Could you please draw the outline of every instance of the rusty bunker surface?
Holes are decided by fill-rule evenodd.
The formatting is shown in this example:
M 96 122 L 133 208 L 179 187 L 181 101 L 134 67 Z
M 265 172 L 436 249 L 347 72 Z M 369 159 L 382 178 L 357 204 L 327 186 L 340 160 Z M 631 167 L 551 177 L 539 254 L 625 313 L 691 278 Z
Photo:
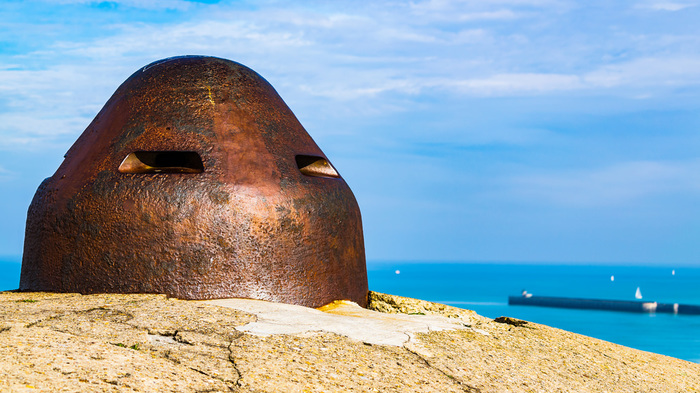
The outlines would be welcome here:
M 360 211 L 352 192 L 271 85 L 251 69 L 229 60 L 207 57 L 179 57 L 156 62 L 142 68 L 122 84 L 67 153 L 56 173 L 41 184 L 29 208 L 19 290 L 91 293 L 162 293 L 182 299 L 251 298 L 317 307 L 342 298 L 366 306 L 368 289 Z

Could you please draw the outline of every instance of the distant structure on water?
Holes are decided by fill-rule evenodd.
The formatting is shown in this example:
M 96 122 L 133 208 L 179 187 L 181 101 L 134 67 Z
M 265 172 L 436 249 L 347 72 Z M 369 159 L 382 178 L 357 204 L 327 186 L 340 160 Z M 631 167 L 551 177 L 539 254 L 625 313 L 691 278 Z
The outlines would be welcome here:
M 527 294 L 528 296 L 523 295 L 519 296 L 510 296 L 508 299 L 508 305 L 532 306 L 574 309 L 583 309 L 648 313 L 668 313 L 677 314 L 700 315 L 700 306 L 694 305 L 686 305 L 675 303 L 666 303 L 634 301 L 595 299 L 574 298 L 560 297 L 534 296 Z

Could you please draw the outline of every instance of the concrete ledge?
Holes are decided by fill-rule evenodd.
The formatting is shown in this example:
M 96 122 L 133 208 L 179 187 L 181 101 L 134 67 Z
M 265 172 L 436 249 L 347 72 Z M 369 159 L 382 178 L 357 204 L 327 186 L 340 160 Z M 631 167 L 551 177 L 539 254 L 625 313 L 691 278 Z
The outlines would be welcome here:
M 95 295 L 1 292 L 0 297 L 0 392 L 132 392 L 155 391 L 178 392 L 349 392 L 558 392 L 700 392 L 700 365 L 660 355 L 648 353 L 556 329 L 511 318 L 486 319 L 470 311 L 424 301 L 370 292 L 370 311 L 342 301 L 317 309 L 241 299 L 206 301 L 183 301 L 159 295 Z

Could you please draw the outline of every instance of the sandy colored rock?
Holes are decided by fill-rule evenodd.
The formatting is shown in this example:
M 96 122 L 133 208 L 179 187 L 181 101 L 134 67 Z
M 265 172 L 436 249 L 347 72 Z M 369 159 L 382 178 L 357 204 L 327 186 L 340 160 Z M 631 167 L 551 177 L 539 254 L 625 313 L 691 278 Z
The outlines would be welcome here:
M 660 355 L 643 352 L 537 324 L 510 319 L 489 320 L 470 311 L 429 302 L 375 293 L 370 294 L 370 312 L 344 302 L 319 311 L 264 302 L 251 304 L 249 299 L 226 300 L 226 307 L 205 302 L 173 300 L 160 295 L 92 295 L 0 292 L 0 392 L 217 392 L 374 392 L 700 392 L 700 365 Z M 377 330 L 379 335 L 405 335 L 405 339 L 378 342 L 362 338 L 351 331 L 365 325 Z M 278 333 L 269 326 L 286 323 L 304 326 L 280 326 L 287 334 Z

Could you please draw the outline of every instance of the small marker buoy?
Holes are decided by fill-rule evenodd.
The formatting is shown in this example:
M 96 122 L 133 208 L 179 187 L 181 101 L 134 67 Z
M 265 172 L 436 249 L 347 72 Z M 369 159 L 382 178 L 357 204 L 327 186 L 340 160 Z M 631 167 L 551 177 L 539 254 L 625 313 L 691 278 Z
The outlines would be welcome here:
M 614 282 L 615 278 L 614 275 L 611 275 L 610 277 L 610 281 L 613 282 Z
M 396 270 L 395 273 L 395 274 L 399 275 L 397 274 L 400 274 L 400 270 Z

